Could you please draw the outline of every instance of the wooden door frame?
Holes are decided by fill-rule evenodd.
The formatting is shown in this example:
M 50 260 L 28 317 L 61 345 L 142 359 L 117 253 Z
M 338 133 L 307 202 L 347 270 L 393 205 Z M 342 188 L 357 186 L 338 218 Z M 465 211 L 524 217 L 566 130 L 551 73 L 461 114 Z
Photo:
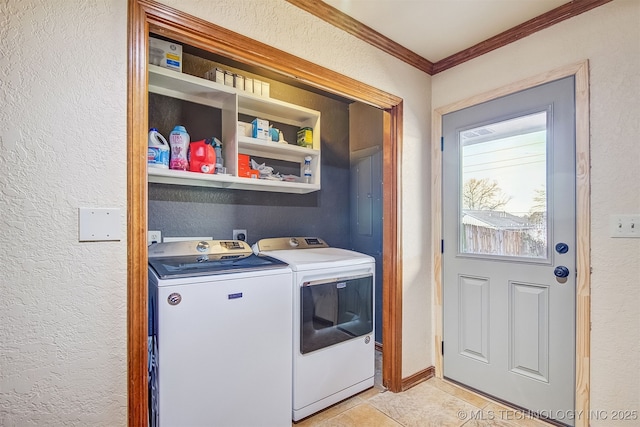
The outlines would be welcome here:
M 127 238 L 128 263 L 127 268 L 128 287 L 127 316 L 128 370 L 128 418 L 130 426 L 142 426 L 147 424 L 147 210 L 148 198 L 146 162 L 148 122 L 147 87 L 148 32 L 154 32 L 207 51 L 222 55 L 233 60 L 279 73 L 325 91 L 374 106 L 383 110 L 383 309 L 383 382 L 390 391 L 401 391 L 402 383 L 401 372 L 402 296 L 401 229 L 399 211 L 401 189 L 400 174 L 403 111 L 401 98 L 203 20 L 167 6 L 148 0 L 128 0 L 128 64 L 127 201 L 128 205 Z
M 590 259 L 590 150 L 589 127 L 589 64 L 586 60 L 550 71 L 434 110 L 432 118 L 432 220 L 431 224 L 433 232 L 432 248 L 434 256 L 433 260 L 435 344 L 436 349 L 442 349 L 443 325 L 442 290 L 442 255 L 441 251 L 442 229 L 442 154 L 441 147 L 442 125 L 442 116 L 472 106 L 552 81 L 571 76 L 575 76 L 576 154 L 576 263 L 577 272 L 576 291 L 576 367 L 575 406 L 576 414 L 581 413 L 582 417 L 576 417 L 576 427 L 587 426 L 590 403 Z M 443 379 L 443 356 L 441 351 L 436 351 L 436 376 Z

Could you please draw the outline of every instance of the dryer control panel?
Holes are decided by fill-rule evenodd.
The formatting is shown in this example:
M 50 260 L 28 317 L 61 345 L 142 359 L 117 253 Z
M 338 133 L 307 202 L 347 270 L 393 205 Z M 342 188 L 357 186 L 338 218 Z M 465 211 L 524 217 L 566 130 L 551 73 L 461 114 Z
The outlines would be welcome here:
M 330 246 L 323 240 L 316 237 L 282 237 L 280 238 L 274 238 L 262 239 L 255 243 L 253 247 L 255 253 L 266 251 L 297 249 L 306 249 L 327 248 Z

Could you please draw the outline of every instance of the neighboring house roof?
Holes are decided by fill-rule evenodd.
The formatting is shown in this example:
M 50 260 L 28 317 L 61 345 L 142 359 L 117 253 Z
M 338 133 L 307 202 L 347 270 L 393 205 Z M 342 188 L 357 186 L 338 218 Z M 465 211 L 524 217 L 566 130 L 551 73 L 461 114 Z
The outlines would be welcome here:
M 501 229 L 522 230 L 535 228 L 535 224 L 530 223 L 526 218 L 520 217 L 503 211 L 481 210 L 463 210 L 462 224 L 464 224 L 480 226 L 495 229 Z

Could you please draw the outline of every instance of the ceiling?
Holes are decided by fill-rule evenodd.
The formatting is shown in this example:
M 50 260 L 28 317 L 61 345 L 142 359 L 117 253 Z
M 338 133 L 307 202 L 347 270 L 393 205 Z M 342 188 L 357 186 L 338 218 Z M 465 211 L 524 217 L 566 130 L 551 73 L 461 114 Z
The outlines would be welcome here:
M 432 62 L 436 62 L 477 44 L 569 2 L 568 0 L 322 0 L 327 4 L 428 60 Z

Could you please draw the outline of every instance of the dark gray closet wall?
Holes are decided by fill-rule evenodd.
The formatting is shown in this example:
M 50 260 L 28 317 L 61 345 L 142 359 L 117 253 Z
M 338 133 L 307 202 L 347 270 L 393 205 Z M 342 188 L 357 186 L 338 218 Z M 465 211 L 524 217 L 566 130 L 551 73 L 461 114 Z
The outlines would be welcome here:
M 180 236 L 211 236 L 215 239 L 232 239 L 232 229 L 246 229 L 251 244 L 262 238 L 285 236 L 317 236 L 327 241 L 331 246 L 349 248 L 350 243 L 349 206 L 349 103 L 338 99 L 289 85 L 245 71 L 222 65 L 226 69 L 269 82 L 271 97 L 313 109 L 321 112 L 321 191 L 301 195 L 295 194 L 182 186 L 149 183 L 148 230 L 161 230 L 163 237 Z M 220 138 L 221 114 L 219 110 L 154 94 L 149 94 L 149 127 L 157 127 L 166 139 L 174 126 L 179 124 L 185 126 L 193 141 L 214 136 Z M 183 72 L 203 78 L 206 71 L 221 64 L 185 53 L 183 57 Z M 286 140 L 293 143 L 297 128 L 274 124 L 278 128 L 282 129 Z M 250 121 L 254 118 L 247 117 L 242 121 Z

